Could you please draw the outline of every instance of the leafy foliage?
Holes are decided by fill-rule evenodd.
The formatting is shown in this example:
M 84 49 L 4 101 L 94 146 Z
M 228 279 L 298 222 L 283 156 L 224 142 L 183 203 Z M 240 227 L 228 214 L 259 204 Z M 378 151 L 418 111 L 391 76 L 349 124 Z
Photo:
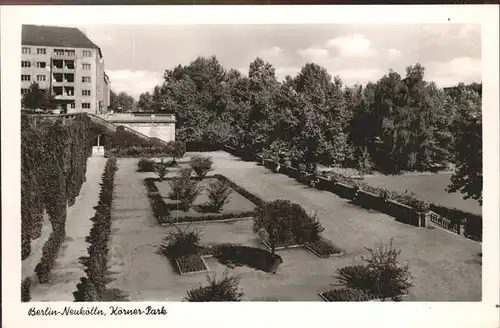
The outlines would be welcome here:
M 207 204 L 210 208 L 216 212 L 220 212 L 223 206 L 230 200 L 229 198 L 232 191 L 229 185 L 226 180 L 221 180 L 217 179 L 209 183 L 208 196 L 209 199 Z
M 370 297 L 364 292 L 362 290 L 349 288 L 342 288 L 340 289 L 334 289 L 323 294 L 330 301 L 353 302 L 370 301 Z
M 192 169 L 188 168 L 180 169 L 180 175 L 172 179 L 169 183 L 171 188 L 171 192 L 169 196 L 172 200 L 179 200 L 181 206 L 184 211 L 188 211 L 198 196 L 202 193 L 203 189 L 198 185 L 198 181 L 191 179 Z
M 155 171 L 157 174 L 160 181 L 163 181 L 168 174 L 169 170 L 169 166 L 168 163 L 165 162 L 162 158 L 160 162 L 155 164 Z
M 40 89 L 39 84 L 34 82 L 30 85 L 29 92 L 23 95 L 22 102 L 23 107 L 29 109 L 41 109 L 46 111 L 51 110 L 56 108 L 56 104 L 54 96 L 47 90 Z
M 401 295 L 407 294 L 409 288 L 413 286 L 411 282 L 411 274 L 407 264 L 403 265 L 399 264 L 397 258 L 400 254 L 401 250 L 393 248 L 393 240 L 391 239 L 388 245 L 381 244 L 376 249 L 366 248 L 370 256 L 362 259 L 367 263 L 364 265 L 358 265 L 345 267 L 338 270 L 338 280 L 349 288 L 361 290 L 369 295 L 373 295 L 382 298 L 392 298 L 398 301 Z
M 164 238 L 159 250 L 161 254 L 168 258 L 172 259 L 190 256 L 191 255 L 198 255 L 200 250 L 200 244 L 199 246 L 200 238 L 199 231 L 195 230 L 189 230 L 189 227 L 183 230 L 176 226 L 175 225 L 176 230 L 171 232 Z
M 154 172 L 155 170 L 155 161 L 151 159 L 143 158 L 141 158 L 138 163 L 138 171 L 141 172 Z
M 21 284 L 21 302 L 30 302 L 31 300 L 31 296 L 30 292 L 31 286 L 31 277 L 28 277 L 24 279 Z
M 190 162 L 190 166 L 194 171 L 199 178 L 202 180 L 211 169 L 213 162 L 212 158 L 207 156 L 198 155 L 194 155 L 191 159 Z
M 290 245 L 302 244 L 309 242 L 317 241 L 320 237 L 323 228 L 315 216 L 309 216 L 301 206 L 286 200 L 277 200 L 256 209 L 256 215 L 254 218 L 253 231 L 258 234 L 264 236 L 266 240 L 270 245 L 273 255 L 277 246 L 281 245 L 285 246 Z
M 229 277 L 225 271 L 223 279 L 217 280 L 215 276 L 213 277 L 208 276 L 208 283 L 206 286 L 202 286 L 192 289 L 187 292 L 186 300 L 190 302 L 199 302 L 222 301 L 230 302 L 239 301 L 244 294 L 239 289 L 239 279 L 235 277 Z

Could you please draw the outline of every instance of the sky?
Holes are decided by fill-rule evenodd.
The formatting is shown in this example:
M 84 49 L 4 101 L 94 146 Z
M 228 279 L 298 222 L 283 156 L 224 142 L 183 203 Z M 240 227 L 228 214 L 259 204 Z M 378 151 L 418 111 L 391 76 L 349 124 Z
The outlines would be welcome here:
M 155 85 L 161 83 L 164 71 L 180 64 L 187 65 L 197 57 L 215 55 L 226 69 L 235 68 L 247 75 L 250 62 L 258 56 L 275 66 L 277 78 L 281 80 L 287 75 L 295 76 L 306 63 L 313 62 L 326 68 L 332 76 L 340 76 L 346 85 L 365 84 L 369 81 L 375 82 L 391 69 L 403 75 L 407 66 L 419 63 L 425 67 L 425 79 L 435 81 L 440 88 L 461 83 L 481 82 L 482 77 L 481 56 L 481 26 L 464 24 L 349 25 L 330 25 L 97 25 L 77 26 L 102 49 L 106 70 L 111 80 L 112 89 L 116 92 L 124 91 L 137 98 L 142 92 L 151 91 Z

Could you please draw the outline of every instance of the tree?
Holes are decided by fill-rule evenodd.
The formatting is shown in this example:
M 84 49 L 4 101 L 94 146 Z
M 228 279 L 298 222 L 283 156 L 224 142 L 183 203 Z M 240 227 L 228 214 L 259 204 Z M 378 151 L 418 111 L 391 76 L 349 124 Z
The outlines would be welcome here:
M 447 189 L 448 192 L 461 192 L 465 200 L 471 198 L 477 200 L 482 206 L 482 191 L 483 187 L 482 160 L 482 115 L 480 111 L 463 112 L 457 128 L 456 143 L 456 170 L 451 178 L 451 182 Z
M 138 103 L 137 105 L 141 112 L 142 111 L 147 112 L 154 111 L 154 108 L 153 97 L 149 92 L 145 92 L 140 94 Z
M 40 89 L 39 84 L 34 81 L 30 86 L 29 92 L 23 95 L 22 104 L 24 108 L 33 109 L 51 110 L 56 108 L 56 103 L 53 95 L 47 90 Z

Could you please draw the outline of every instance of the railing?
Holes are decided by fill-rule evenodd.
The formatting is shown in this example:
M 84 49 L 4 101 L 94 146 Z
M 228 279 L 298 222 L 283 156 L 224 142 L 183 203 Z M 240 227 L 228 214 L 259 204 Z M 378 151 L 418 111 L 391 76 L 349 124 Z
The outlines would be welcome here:
M 429 215 L 430 221 L 431 222 L 441 228 L 451 231 L 455 233 L 460 234 L 460 225 L 456 224 L 453 224 L 452 221 L 444 217 L 443 217 L 432 211 L 429 211 Z
M 96 119 L 93 121 L 99 124 L 103 124 L 114 132 L 120 125 L 110 122 L 107 120 L 97 115 L 90 113 L 84 113 L 91 117 L 91 119 Z M 144 134 L 126 126 L 122 125 L 121 125 L 124 129 L 146 140 L 154 140 L 159 143 L 160 143 L 165 146 L 167 145 L 167 142 L 163 140 L 156 138 L 152 138 Z

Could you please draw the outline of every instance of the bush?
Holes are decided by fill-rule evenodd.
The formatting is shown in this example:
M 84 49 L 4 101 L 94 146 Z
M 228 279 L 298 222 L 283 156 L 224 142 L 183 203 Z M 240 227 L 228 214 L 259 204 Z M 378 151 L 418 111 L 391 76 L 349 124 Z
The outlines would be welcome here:
M 191 180 L 185 180 L 185 182 L 182 187 L 183 188 L 181 194 L 180 200 L 180 204 L 183 210 L 187 212 L 191 207 L 195 201 L 198 196 L 203 192 L 203 188 L 199 187 L 197 181 Z
M 138 165 L 138 172 L 154 172 L 155 170 L 155 160 L 143 158 L 139 160 Z
M 256 215 L 254 219 L 253 231 L 258 234 L 264 237 L 269 244 L 273 254 L 277 246 L 281 245 L 285 246 L 301 244 L 318 240 L 323 229 L 315 216 L 309 216 L 301 206 L 286 200 L 276 200 L 261 208 L 256 208 Z
M 185 257 L 192 255 L 198 255 L 200 250 L 199 244 L 200 240 L 199 232 L 195 230 L 188 231 L 188 228 L 182 230 L 176 226 L 176 231 L 167 233 L 169 234 L 164 238 L 159 250 L 161 254 L 170 259 Z
M 164 162 L 163 158 L 161 161 L 161 162 L 156 164 L 155 166 L 155 170 L 158 176 L 160 181 L 163 181 L 168 174 L 168 164 Z
M 334 289 L 323 294 L 324 297 L 330 301 L 353 302 L 357 302 L 370 301 L 371 297 L 361 290 L 357 289 L 347 288 L 343 288 L 339 289 Z
M 413 286 L 411 282 L 411 275 L 407 264 L 402 266 L 398 263 L 397 258 L 400 255 L 401 251 L 393 248 L 392 238 L 388 245 L 381 245 L 376 249 L 366 248 L 371 255 L 367 258 L 362 259 L 368 264 L 346 267 L 338 270 L 339 280 L 350 288 L 359 289 L 370 295 L 380 298 L 391 298 L 394 300 L 400 300 L 400 296 L 407 294 L 409 288 Z
M 103 174 L 103 180 L 98 204 L 95 215 L 90 219 L 93 223 L 90 233 L 86 238 L 86 242 L 90 244 L 88 248 L 88 256 L 80 257 L 79 261 L 83 265 L 86 276 L 82 278 L 81 285 L 77 285 L 77 291 L 74 295 L 76 300 L 81 301 L 82 296 L 85 301 L 101 301 L 106 290 L 107 279 L 108 243 L 111 230 L 111 211 L 113 198 L 114 182 L 115 173 L 117 169 L 115 158 L 109 158 L 106 163 Z
M 186 151 L 186 145 L 184 142 L 180 141 L 172 141 L 168 142 L 167 146 L 169 150 L 168 151 L 169 155 L 173 157 L 173 163 L 176 163 L 176 158 L 181 158 L 185 155 Z
M 211 169 L 213 162 L 212 158 L 207 156 L 196 155 L 191 158 L 190 162 L 190 166 L 194 171 L 199 178 L 202 180 Z
M 235 277 L 229 277 L 225 272 L 223 279 L 218 281 L 213 277 L 208 276 L 208 285 L 192 289 L 187 292 L 187 296 L 186 300 L 190 302 L 200 302 L 223 301 L 240 301 L 242 296 L 244 295 L 242 291 L 239 290 L 239 280 Z
M 218 213 L 226 203 L 229 202 L 229 197 L 232 191 L 227 181 L 217 179 L 214 181 L 209 183 L 208 196 L 209 200 L 207 204 L 209 208 Z
M 31 300 L 30 290 L 31 288 L 31 279 L 29 276 L 22 281 L 21 288 L 21 302 L 30 302 Z

